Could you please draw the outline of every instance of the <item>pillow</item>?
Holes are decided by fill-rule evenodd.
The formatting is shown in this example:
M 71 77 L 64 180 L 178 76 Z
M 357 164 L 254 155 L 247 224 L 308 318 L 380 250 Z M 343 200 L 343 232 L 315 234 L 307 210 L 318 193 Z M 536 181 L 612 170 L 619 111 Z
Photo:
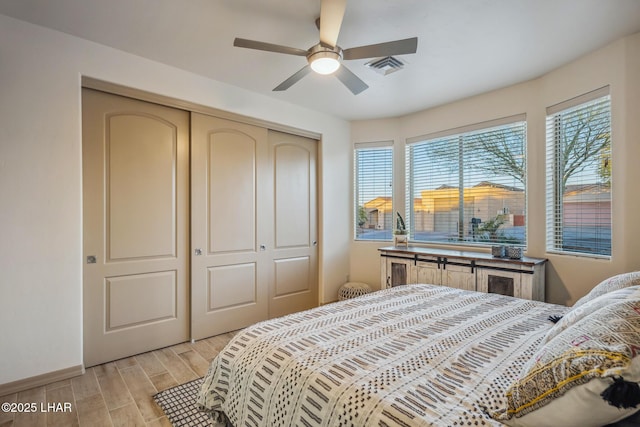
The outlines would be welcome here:
M 640 300 L 625 299 L 611 302 L 574 323 L 554 337 L 546 344 L 540 347 L 534 356 L 524 367 L 518 379 L 507 389 L 506 398 L 493 404 L 486 412 L 493 418 L 509 426 L 530 427 L 556 426 L 577 427 L 600 426 L 620 421 L 640 410 L 640 347 Z
M 634 300 L 640 300 L 640 285 L 636 285 L 605 293 L 577 307 L 573 308 L 568 312 L 551 328 L 543 339 L 541 344 L 547 343 L 561 332 L 590 314 L 598 310 L 615 301 Z
M 574 309 L 588 302 L 589 301 L 609 292 L 631 286 L 640 285 L 640 271 L 636 271 L 634 272 L 624 273 L 605 279 L 597 285 L 586 295 L 577 301 L 573 306 Z

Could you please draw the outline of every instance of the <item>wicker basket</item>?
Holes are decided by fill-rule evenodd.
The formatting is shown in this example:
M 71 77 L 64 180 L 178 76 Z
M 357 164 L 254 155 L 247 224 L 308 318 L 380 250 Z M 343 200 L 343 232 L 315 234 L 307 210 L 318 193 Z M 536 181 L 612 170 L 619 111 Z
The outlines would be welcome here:
M 338 300 L 340 301 L 356 297 L 367 294 L 372 292 L 371 288 L 368 284 L 364 283 L 354 282 L 347 282 L 339 288 L 338 296 Z

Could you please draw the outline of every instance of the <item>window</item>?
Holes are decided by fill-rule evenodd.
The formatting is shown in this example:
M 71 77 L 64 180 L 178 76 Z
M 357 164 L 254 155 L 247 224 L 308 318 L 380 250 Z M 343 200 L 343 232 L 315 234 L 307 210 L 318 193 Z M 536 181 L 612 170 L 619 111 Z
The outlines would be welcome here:
M 598 255 L 607 257 L 611 256 L 611 118 L 609 88 L 606 87 L 560 104 L 547 108 L 547 183 L 546 187 L 547 203 L 547 250 L 553 252 Z
M 512 117 L 423 137 L 407 140 L 407 195 L 411 240 L 426 242 L 443 242 L 485 245 L 495 243 L 526 245 L 525 221 L 526 217 L 525 166 L 526 124 L 524 115 Z
M 393 148 L 390 141 L 380 143 L 360 143 L 355 146 L 354 164 L 355 204 L 354 219 L 355 239 L 360 240 L 391 240 L 393 225 L 392 185 L 393 177 Z

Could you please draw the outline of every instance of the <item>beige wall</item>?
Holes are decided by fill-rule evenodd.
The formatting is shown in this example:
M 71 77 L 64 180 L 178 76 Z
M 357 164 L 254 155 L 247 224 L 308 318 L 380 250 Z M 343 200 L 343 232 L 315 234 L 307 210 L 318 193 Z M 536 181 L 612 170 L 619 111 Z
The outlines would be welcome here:
M 350 123 L 218 82 L 130 54 L 0 15 L 0 202 L 0 332 L 0 385 L 80 365 L 82 361 L 82 268 L 81 127 L 80 82 L 83 75 L 146 91 L 313 132 L 323 135 L 319 152 L 320 174 L 320 281 L 322 301 L 336 300 L 338 289 L 349 273 L 350 199 L 345 185 L 350 179 Z M 323 173 L 324 165 L 330 165 L 331 173 Z
M 637 165 L 640 154 L 640 122 L 637 118 L 640 111 L 640 33 L 620 40 L 572 62 L 537 79 L 406 116 L 392 119 L 352 122 L 352 138 L 354 142 L 387 139 L 395 141 L 396 169 L 395 173 L 396 209 L 403 209 L 405 204 L 404 187 L 404 140 L 408 138 L 526 112 L 528 131 L 527 154 L 528 205 L 527 220 L 528 247 L 526 255 L 548 258 L 546 294 L 549 302 L 570 305 L 586 293 L 601 280 L 616 273 L 640 269 L 640 222 L 637 217 L 640 210 L 640 195 L 634 183 L 640 182 L 640 169 Z M 610 84 L 612 101 L 613 185 L 613 252 L 610 260 L 548 254 L 545 249 L 545 107 Z M 388 245 L 392 242 L 361 242 L 353 241 L 351 245 L 351 280 L 368 282 L 376 286 L 380 285 L 379 270 L 370 267 L 379 261 L 377 248 Z

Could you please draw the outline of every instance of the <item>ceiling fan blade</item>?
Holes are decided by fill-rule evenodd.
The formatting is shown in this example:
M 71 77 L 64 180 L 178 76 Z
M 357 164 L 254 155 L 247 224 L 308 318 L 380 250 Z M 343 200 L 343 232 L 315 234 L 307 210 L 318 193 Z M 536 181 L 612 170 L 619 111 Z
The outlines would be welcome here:
M 246 48 L 266 51 L 286 54 L 300 56 L 307 56 L 308 52 L 306 50 L 295 48 L 279 45 L 257 41 L 239 38 L 235 38 L 234 43 L 234 47 L 241 47 Z
M 347 68 L 342 63 L 339 69 L 334 73 L 337 78 L 355 95 L 360 93 L 369 87 L 367 84 L 354 74 Z
M 311 70 L 310 66 L 307 65 L 301 69 L 288 78 L 275 88 L 274 87 L 273 91 L 283 91 L 287 89 L 307 75 Z
M 358 47 L 351 48 L 343 50 L 343 58 L 347 60 L 389 56 L 416 53 L 418 39 L 416 37 L 406 39 Z
M 320 41 L 324 44 L 332 47 L 336 46 L 339 33 L 346 7 L 346 0 L 322 0 L 321 3 L 320 26 Z

